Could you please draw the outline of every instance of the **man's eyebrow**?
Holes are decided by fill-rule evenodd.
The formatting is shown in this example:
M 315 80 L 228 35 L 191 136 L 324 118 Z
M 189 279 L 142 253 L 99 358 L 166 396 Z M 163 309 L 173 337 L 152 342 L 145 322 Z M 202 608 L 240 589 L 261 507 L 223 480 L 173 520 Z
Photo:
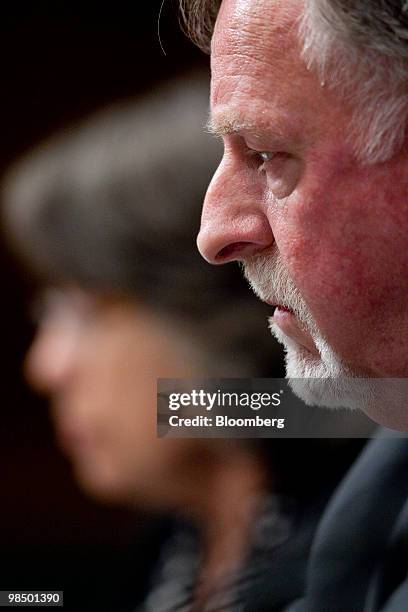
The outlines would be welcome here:
M 233 116 L 222 113 L 215 116 L 211 114 L 206 124 L 206 130 L 211 134 L 218 137 L 221 137 L 226 135 L 238 133 L 244 130 L 249 130 L 254 131 L 255 127 L 253 123 L 244 120 L 238 116 Z
M 268 125 L 259 124 L 259 122 L 254 122 L 238 114 L 224 112 L 210 115 L 206 125 L 206 130 L 211 134 L 217 137 L 222 137 L 228 135 L 239 134 L 242 132 L 250 132 L 252 137 L 262 139 L 266 137 L 272 139 L 278 143 L 282 143 L 287 141 L 287 136 L 279 130 L 279 125 L 277 124 L 272 127 Z

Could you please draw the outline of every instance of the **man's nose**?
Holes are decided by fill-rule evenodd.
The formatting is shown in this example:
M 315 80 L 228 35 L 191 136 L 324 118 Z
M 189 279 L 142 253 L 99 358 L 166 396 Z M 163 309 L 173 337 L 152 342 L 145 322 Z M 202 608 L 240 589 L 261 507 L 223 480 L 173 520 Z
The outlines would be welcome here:
M 213 264 L 221 264 L 236 260 L 240 260 L 257 253 L 271 246 L 274 241 L 273 232 L 263 208 L 263 195 L 256 181 L 251 182 L 245 171 L 235 172 L 233 167 L 227 163 L 222 162 L 213 179 L 208 189 L 203 208 L 200 231 L 198 236 L 197 243 L 200 252 L 207 261 Z

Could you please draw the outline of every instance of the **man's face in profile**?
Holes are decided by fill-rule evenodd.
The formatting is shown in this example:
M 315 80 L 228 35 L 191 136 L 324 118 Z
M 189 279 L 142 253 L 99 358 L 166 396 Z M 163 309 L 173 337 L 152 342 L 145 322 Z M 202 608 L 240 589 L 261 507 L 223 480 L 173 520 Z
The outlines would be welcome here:
M 214 264 L 238 259 L 244 263 L 247 275 L 260 297 L 277 307 L 272 322 L 274 332 L 286 346 L 288 375 L 295 377 L 408 377 L 408 165 L 402 152 L 385 163 L 373 165 L 359 163 L 355 158 L 349 132 L 352 110 L 339 94 L 319 82 L 316 75 L 307 70 L 301 56 L 297 27 L 303 4 L 296 0 L 223 0 L 212 43 L 212 67 L 211 128 L 224 137 L 225 155 L 207 193 L 198 243 L 202 254 Z M 326 404 L 348 404 L 337 387 L 337 396 L 324 398 Z M 374 418 L 383 419 L 373 412 Z

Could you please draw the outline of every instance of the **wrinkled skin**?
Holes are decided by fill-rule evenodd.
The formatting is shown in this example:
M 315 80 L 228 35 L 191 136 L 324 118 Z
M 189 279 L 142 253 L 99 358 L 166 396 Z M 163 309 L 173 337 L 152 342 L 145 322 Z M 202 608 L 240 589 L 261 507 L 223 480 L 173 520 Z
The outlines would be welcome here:
M 212 43 L 212 123 L 225 132 L 225 125 L 238 118 L 238 131 L 224 134 L 225 154 L 206 195 L 198 244 L 205 259 L 218 264 L 268 251 L 275 243 L 285 265 L 307 304 L 324 338 L 355 374 L 373 377 L 404 377 L 408 374 L 408 161 L 404 152 L 385 163 L 369 166 L 356 162 L 348 134 L 351 110 L 337 93 L 320 84 L 316 75 L 307 70 L 300 55 L 296 22 L 303 7 L 298 1 L 242 0 L 223 0 Z M 247 149 L 276 153 L 259 171 L 262 161 Z

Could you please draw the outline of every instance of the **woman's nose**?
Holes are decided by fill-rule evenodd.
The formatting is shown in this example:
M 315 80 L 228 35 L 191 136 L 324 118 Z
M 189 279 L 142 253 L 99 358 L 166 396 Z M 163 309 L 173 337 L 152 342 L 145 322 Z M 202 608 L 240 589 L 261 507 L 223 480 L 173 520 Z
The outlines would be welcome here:
M 29 350 L 26 357 L 24 370 L 28 381 L 34 388 L 41 392 L 48 393 L 53 393 L 62 387 L 67 381 L 71 372 L 74 360 L 74 348 L 75 342 L 68 330 L 62 330 L 52 329 L 52 325 L 48 328 L 45 326 L 39 329 Z

